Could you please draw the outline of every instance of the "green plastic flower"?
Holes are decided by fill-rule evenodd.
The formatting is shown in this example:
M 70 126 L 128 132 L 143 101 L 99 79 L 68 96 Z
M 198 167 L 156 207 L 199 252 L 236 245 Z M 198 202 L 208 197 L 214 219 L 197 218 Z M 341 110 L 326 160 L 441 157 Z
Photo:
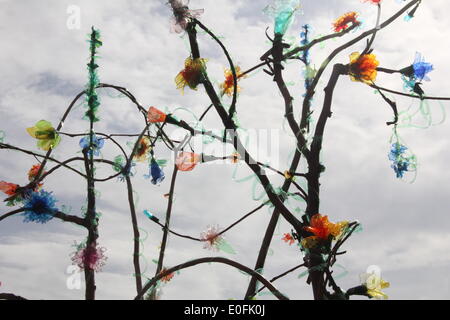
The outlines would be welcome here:
M 275 21 L 274 32 L 276 34 L 284 35 L 291 23 L 293 22 L 295 14 L 300 7 L 300 0 L 276 0 L 274 4 L 266 7 L 263 11 L 270 16 L 274 17 Z
M 26 129 L 29 134 L 34 138 L 38 140 L 37 144 L 38 148 L 47 151 L 56 147 L 60 142 L 61 138 L 53 127 L 51 123 L 45 120 L 39 120 L 35 126 Z

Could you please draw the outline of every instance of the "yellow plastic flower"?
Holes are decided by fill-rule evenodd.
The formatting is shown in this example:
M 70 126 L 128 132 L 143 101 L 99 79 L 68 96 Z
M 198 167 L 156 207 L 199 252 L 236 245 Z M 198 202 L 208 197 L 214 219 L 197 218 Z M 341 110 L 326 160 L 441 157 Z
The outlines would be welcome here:
M 194 59 L 188 57 L 185 61 L 185 68 L 179 72 L 175 79 L 175 82 L 177 86 L 177 89 L 181 89 L 183 93 L 186 86 L 188 86 L 195 91 L 203 76 L 203 73 L 206 72 L 206 65 L 207 59 L 200 58 Z
M 35 126 L 26 129 L 29 134 L 34 138 L 38 140 L 37 145 L 40 149 L 47 151 L 56 147 L 60 142 L 61 138 L 53 127 L 51 123 L 45 120 L 42 120 L 37 122 Z
M 225 80 L 220 86 L 222 94 L 228 94 L 226 95 L 231 96 L 233 95 L 234 87 L 232 71 L 229 69 L 225 69 L 224 74 L 225 76 Z M 241 78 L 245 77 L 245 75 L 243 75 L 239 66 L 236 66 L 235 69 L 237 80 Z M 237 85 L 237 92 L 240 92 L 241 88 Z
M 380 62 L 376 60 L 376 56 L 373 54 L 365 54 L 361 56 L 359 52 L 355 52 L 350 55 L 350 77 L 352 81 L 358 81 L 370 84 L 375 81 L 377 74 L 377 68 Z
M 389 287 L 391 283 L 384 281 L 381 277 L 381 276 L 374 272 L 372 273 L 366 273 L 361 275 L 361 283 L 367 287 L 367 294 L 371 297 L 377 299 L 388 299 L 388 296 L 381 290 Z

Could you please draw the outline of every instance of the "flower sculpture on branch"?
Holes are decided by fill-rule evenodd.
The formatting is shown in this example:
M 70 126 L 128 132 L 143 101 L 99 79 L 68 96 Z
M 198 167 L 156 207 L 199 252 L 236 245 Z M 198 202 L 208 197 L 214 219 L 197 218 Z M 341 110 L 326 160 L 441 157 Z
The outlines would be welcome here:
M 25 211 L 22 215 L 25 217 L 24 222 L 35 222 L 44 224 L 53 218 L 58 209 L 54 206 L 57 201 L 53 196 L 51 192 L 47 192 L 43 190 L 38 192 L 32 192 L 24 201 L 24 207 Z
M 350 27 L 350 25 L 358 25 L 361 23 L 357 20 L 358 16 L 358 13 L 354 12 L 348 12 L 343 15 L 336 20 L 333 24 L 333 28 L 335 32 L 340 32 Z
M 377 68 L 379 64 L 374 54 L 365 54 L 361 55 L 359 52 L 355 52 L 350 55 L 349 75 L 352 81 L 358 81 L 363 82 L 368 84 L 372 84 L 375 80 L 377 75 Z
M 105 254 L 106 249 L 102 247 L 99 247 L 95 245 L 91 246 L 87 246 L 86 243 L 82 243 L 76 246 L 77 250 L 73 254 L 71 259 L 74 265 L 76 265 L 82 270 L 86 269 L 92 270 L 97 272 L 101 271 L 106 262 L 107 258 Z
M 189 57 L 185 60 L 185 66 L 183 70 L 179 72 L 175 79 L 175 81 L 177 88 L 184 92 L 184 88 L 187 86 L 193 90 L 197 90 L 197 86 L 200 84 L 203 79 L 203 75 L 206 71 L 206 65 L 207 59 L 201 58 L 191 59 L 193 58 Z
M 189 0 L 169 0 L 169 4 L 171 5 L 174 16 L 171 26 L 171 32 L 180 33 L 186 30 L 188 24 L 191 19 L 195 19 L 199 18 L 204 11 L 204 9 L 191 10 L 188 8 Z
M 38 140 L 37 145 L 38 148 L 47 151 L 56 147 L 60 142 L 61 138 L 53 127 L 51 123 L 45 120 L 40 120 L 42 121 L 38 121 L 34 127 L 26 128 L 29 135 Z

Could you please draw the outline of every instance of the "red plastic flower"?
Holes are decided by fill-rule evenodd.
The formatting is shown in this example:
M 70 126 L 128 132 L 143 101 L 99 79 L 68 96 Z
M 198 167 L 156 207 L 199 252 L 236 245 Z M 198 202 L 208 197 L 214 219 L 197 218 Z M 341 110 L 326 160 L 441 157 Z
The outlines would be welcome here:
M 291 234 L 287 233 L 285 233 L 283 238 L 281 239 L 290 245 L 292 245 L 295 241 Z
M 373 4 L 380 4 L 382 0 L 362 0 L 365 2 L 369 2 Z
M 166 119 L 166 114 L 158 109 L 152 106 L 151 106 L 148 111 L 147 117 L 149 122 L 152 123 L 164 122 Z
M 170 281 L 174 276 L 174 273 L 170 273 L 164 276 L 160 279 L 161 281 L 166 283 Z M 163 268 L 160 273 L 162 274 L 163 273 L 168 270 L 166 269 L 168 268 Z
M 4 192 L 6 195 L 11 196 L 15 195 L 16 191 L 19 186 L 19 185 L 11 183 L 6 182 L 4 181 L 0 181 L 0 191 Z
M 358 14 L 359 13 L 353 12 L 349 12 L 347 13 L 346 13 L 340 17 L 333 23 L 333 27 L 335 32 L 339 32 L 348 28 L 350 23 L 353 25 L 355 24 L 359 24 L 361 23 L 357 20 Z
M 185 68 L 179 72 L 175 79 L 176 84 L 178 89 L 181 89 L 184 93 L 184 88 L 187 86 L 193 90 L 197 90 L 197 86 L 202 81 L 203 75 L 206 71 L 206 63 L 207 59 L 200 58 L 194 59 L 188 57 L 185 61 Z

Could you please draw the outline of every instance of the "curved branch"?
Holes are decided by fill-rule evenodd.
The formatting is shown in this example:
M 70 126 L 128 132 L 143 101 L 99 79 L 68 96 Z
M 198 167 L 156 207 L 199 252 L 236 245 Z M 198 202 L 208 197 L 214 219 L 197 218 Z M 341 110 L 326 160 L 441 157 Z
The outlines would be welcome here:
M 168 269 L 160 273 L 149 281 L 144 287 L 141 293 L 136 296 L 134 300 L 138 300 L 142 298 L 144 294 L 162 278 L 174 272 L 190 267 L 200 264 L 213 262 L 218 263 L 229 265 L 257 278 L 261 282 L 280 300 L 290 300 L 286 296 L 281 293 L 266 279 L 262 275 L 251 269 L 235 261 L 226 258 L 220 257 L 206 257 L 204 258 L 195 259 Z

